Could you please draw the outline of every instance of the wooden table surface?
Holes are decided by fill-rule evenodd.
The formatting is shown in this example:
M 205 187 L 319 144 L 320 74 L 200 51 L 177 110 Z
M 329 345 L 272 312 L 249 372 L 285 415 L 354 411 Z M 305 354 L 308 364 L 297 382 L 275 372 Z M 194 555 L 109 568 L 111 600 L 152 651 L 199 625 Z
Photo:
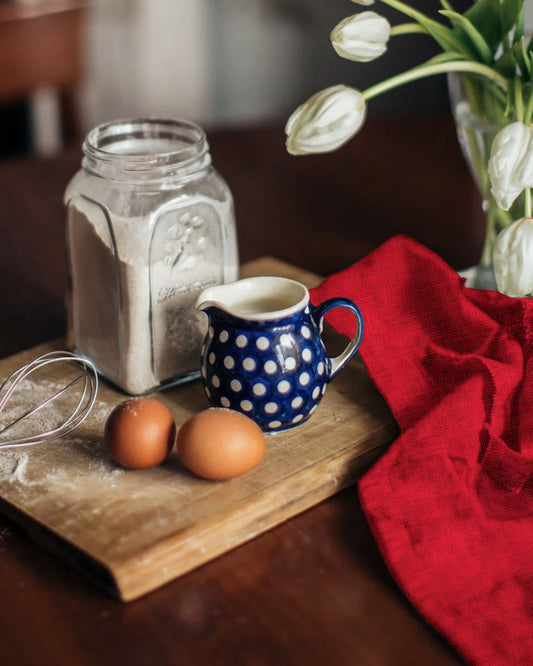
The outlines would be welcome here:
M 132 603 L 124 604 L 112 599 L 32 541 L 14 525 L 0 518 L 0 664 L 8 666 L 170 665 L 219 666 L 310 666 L 327 663 L 331 666 L 450 666 L 463 662 L 409 604 L 385 568 L 359 505 L 355 487 L 350 488 L 227 554 Z M 479 198 L 459 152 L 450 118 L 423 118 L 370 119 L 360 135 L 344 149 L 330 155 L 294 158 L 286 154 L 282 127 L 217 130 L 208 134 L 215 164 L 234 191 L 242 261 L 269 254 L 325 276 L 360 259 L 390 236 L 402 232 L 428 245 L 459 270 L 477 262 L 481 249 L 483 232 Z M 63 190 L 80 163 L 80 149 L 74 148 L 53 159 L 30 158 L 0 162 L 0 358 L 64 333 L 65 276 Z

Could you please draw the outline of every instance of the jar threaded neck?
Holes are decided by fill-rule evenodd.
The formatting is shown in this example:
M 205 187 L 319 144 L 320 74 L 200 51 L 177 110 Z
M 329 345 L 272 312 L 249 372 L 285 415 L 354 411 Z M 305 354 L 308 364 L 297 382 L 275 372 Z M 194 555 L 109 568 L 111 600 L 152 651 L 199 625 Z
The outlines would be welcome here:
M 84 157 L 82 166 L 92 174 L 113 180 L 149 181 L 155 179 L 181 177 L 201 171 L 211 164 L 209 149 L 205 133 L 201 127 L 189 121 L 157 118 L 139 118 L 114 121 L 97 126 L 87 134 L 83 146 Z

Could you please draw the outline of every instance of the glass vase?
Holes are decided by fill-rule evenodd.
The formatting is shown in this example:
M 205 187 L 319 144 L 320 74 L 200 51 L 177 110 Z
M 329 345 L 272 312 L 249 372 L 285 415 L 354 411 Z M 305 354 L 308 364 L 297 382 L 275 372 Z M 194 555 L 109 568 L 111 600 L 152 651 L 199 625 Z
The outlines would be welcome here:
M 482 253 L 471 284 L 474 288 L 496 289 L 493 267 L 493 250 L 495 239 L 501 230 L 524 215 L 524 201 L 521 195 L 508 212 L 499 208 L 492 194 L 488 170 L 488 164 L 492 142 L 497 132 L 515 119 L 505 116 L 506 100 L 505 94 L 489 81 L 474 75 L 451 73 L 448 76 L 448 89 L 460 147 L 481 195 L 481 203 L 486 219 L 485 238 Z

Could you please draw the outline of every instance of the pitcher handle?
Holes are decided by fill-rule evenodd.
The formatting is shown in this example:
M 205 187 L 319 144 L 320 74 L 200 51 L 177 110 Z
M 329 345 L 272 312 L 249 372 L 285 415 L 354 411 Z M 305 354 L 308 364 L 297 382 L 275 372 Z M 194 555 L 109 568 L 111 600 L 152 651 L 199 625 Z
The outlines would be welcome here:
M 324 315 L 332 309 L 338 307 L 347 309 L 354 313 L 357 321 L 357 327 L 355 335 L 345 348 L 342 353 L 335 357 L 327 357 L 330 362 L 330 366 L 328 376 L 328 381 L 331 381 L 336 375 L 352 358 L 358 350 L 363 337 L 364 327 L 364 321 L 359 307 L 352 301 L 343 297 L 335 297 L 324 301 L 314 308 L 313 312 L 313 316 L 320 332 L 322 331 Z

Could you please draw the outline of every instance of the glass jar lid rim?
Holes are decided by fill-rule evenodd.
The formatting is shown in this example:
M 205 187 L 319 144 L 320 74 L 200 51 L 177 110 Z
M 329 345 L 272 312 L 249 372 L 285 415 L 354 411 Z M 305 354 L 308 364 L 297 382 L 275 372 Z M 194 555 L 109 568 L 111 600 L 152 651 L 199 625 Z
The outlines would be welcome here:
M 85 139 L 83 146 L 85 154 L 92 155 L 98 159 L 109 160 L 121 159 L 121 161 L 145 163 L 153 159 L 169 161 L 189 159 L 208 151 L 205 131 L 197 124 L 188 120 L 156 117 L 116 119 L 103 123 L 90 130 Z M 128 141 L 156 140 L 163 139 L 169 143 L 164 149 L 159 149 L 152 152 L 143 152 L 111 150 L 105 148 L 110 145 Z M 171 146 L 174 141 L 177 147 Z

